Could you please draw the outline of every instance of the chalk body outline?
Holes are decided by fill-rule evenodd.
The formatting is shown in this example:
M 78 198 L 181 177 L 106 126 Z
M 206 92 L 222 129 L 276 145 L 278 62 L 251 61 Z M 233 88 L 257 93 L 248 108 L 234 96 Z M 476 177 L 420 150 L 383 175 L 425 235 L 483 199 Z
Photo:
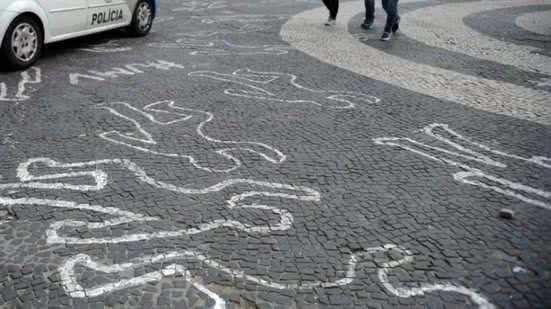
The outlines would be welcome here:
M 206 0 L 198 1 L 188 1 L 184 2 L 181 7 L 175 8 L 170 10 L 173 12 L 183 12 L 181 11 L 196 12 L 218 9 L 222 9 L 227 7 L 227 2 L 218 0 L 210 1 Z
M 0 82 L 0 101 L 9 102 L 20 102 L 28 100 L 31 98 L 29 92 L 32 92 L 32 89 L 29 89 L 28 85 L 34 84 L 38 84 L 42 82 L 42 73 L 40 68 L 36 67 L 32 67 L 20 73 L 20 79 L 18 83 L 17 91 L 11 97 L 8 93 L 8 88 L 5 82 Z
M 377 276 L 385 288 L 397 297 L 411 297 L 437 291 L 455 292 L 467 296 L 482 309 L 491 309 L 495 307 L 483 296 L 472 289 L 447 283 L 429 284 L 425 283 L 412 287 L 396 287 L 388 281 L 388 273 L 391 269 L 412 261 L 412 254 L 407 249 L 391 244 L 380 247 L 374 247 L 352 254 L 349 259 L 345 277 L 332 282 L 317 281 L 286 284 L 279 283 L 249 275 L 240 270 L 229 268 L 196 251 L 181 250 L 154 256 L 149 256 L 121 264 L 108 265 L 96 262 L 89 255 L 81 254 L 70 257 L 58 268 L 64 290 L 73 298 L 94 297 L 115 291 L 143 285 L 148 282 L 160 281 L 165 277 L 180 274 L 189 282 L 204 293 L 215 300 L 215 308 L 220 309 L 224 308 L 224 300 L 201 285 L 192 281 L 191 276 L 184 266 L 173 263 L 159 270 L 131 278 L 103 284 L 89 288 L 82 287 L 78 282 L 75 266 L 80 265 L 88 268 L 110 273 L 121 272 L 142 265 L 147 265 L 181 259 L 193 259 L 228 274 L 235 280 L 241 279 L 275 289 L 310 289 L 316 287 L 332 287 L 348 285 L 356 279 L 356 267 L 360 258 L 378 252 L 397 250 L 405 255 L 401 260 L 382 263 Z M 303 192 L 302 196 L 297 194 L 251 191 L 230 197 L 229 204 L 238 202 L 247 198 L 259 195 L 280 197 L 306 201 L 321 201 L 320 193 L 310 188 L 242 179 L 231 179 L 203 189 L 192 189 L 165 183 L 152 178 L 138 165 L 126 159 L 111 159 L 71 163 L 63 163 L 47 158 L 34 158 L 20 164 L 16 172 L 21 182 L 17 183 L 0 184 L 0 190 L 31 188 L 58 190 L 74 190 L 83 192 L 103 190 L 107 184 L 108 174 L 98 166 L 107 165 L 114 165 L 127 170 L 140 181 L 146 184 L 169 191 L 187 194 L 210 194 L 241 183 L 267 188 L 271 190 L 288 190 L 292 192 Z M 11 198 L 0 195 L 0 205 L 6 206 L 23 205 L 38 205 L 98 212 L 116 216 L 102 222 L 86 222 L 71 220 L 65 220 L 52 223 L 47 233 L 47 243 L 86 244 L 132 242 L 155 238 L 150 235 L 146 237 L 124 237 L 125 239 L 110 238 L 106 242 L 104 238 L 83 238 L 60 237 L 57 230 L 64 226 L 102 228 L 132 222 L 141 222 L 157 220 L 156 218 L 112 207 L 84 204 L 68 201 L 39 198 Z M 88 168 L 91 170 L 76 172 L 65 172 L 36 176 L 29 171 L 30 167 L 39 162 L 53 168 Z M 42 182 L 46 181 L 65 180 L 84 176 L 91 177 L 96 185 L 85 185 L 81 186 L 64 182 Z M 288 225 L 264 228 L 265 232 L 292 228 Z M 264 232 L 251 229 L 246 232 Z M 198 229 L 199 234 L 205 230 Z
M 354 92 L 326 90 L 317 90 L 306 87 L 302 85 L 297 81 L 298 77 L 290 73 L 254 71 L 248 68 L 246 69 L 238 69 L 229 74 L 212 71 L 195 71 L 188 74 L 191 77 L 203 77 L 241 86 L 241 89 L 228 88 L 224 90 L 224 93 L 231 96 L 242 97 L 253 99 L 293 104 L 310 104 L 329 108 L 344 109 L 354 108 L 356 105 L 355 101 L 359 101 L 368 104 L 380 103 L 380 99 L 370 95 Z M 312 99 L 292 99 L 282 98 L 277 94 L 265 89 L 268 86 L 274 82 L 285 82 L 290 84 L 298 91 L 304 91 L 306 98 L 308 93 L 325 94 L 324 100 L 328 100 L 331 103 L 324 104 Z
M 401 148 L 431 160 L 458 168 L 462 170 L 453 174 L 454 180 L 466 184 L 488 189 L 501 194 L 512 197 L 547 210 L 551 210 L 551 193 L 543 190 L 486 173 L 482 170 L 448 157 L 459 158 L 496 168 L 507 168 L 508 164 L 492 159 L 489 155 L 497 156 L 535 165 L 547 169 L 551 169 L 551 158 L 543 156 L 524 157 L 494 149 L 481 143 L 473 141 L 449 128 L 447 124 L 432 123 L 421 130 L 424 134 L 449 147 L 432 146 L 411 138 L 399 137 L 382 137 L 373 139 L 375 144 Z M 458 142 L 455 142 L 451 139 L 434 132 L 435 129 L 441 129 Z M 474 150 L 460 144 L 461 142 L 478 150 Z M 481 150 L 489 154 L 481 154 Z
M 204 39 L 209 38 L 215 36 L 233 34 L 245 34 L 247 33 L 263 31 L 271 28 L 270 26 L 266 26 L 262 25 L 245 23 L 235 30 L 228 30 L 220 29 L 209 31 L 210 30 L 199 31 L 188 33 L 178 33 L 175 35 L 191 38 L 200 38 Z
M 115 79 L 124 76 L 131 76 L 146 73 L 141 69 L 152 68 L 167 71 L 173 68 L 184 69 L 184 66 L 179 64 L 164 60 L 158 60 L 154 61 L 150 61 L 145 63 L 132 63 L 120 66 L 121 67 L 113 67 L 106 71 L 89 70 L 85 73 L 69 73 L 69 80 L 71 85 L 79 85 L 81 79 L 86 79 L 90 80 L 103 81 L 107 79 Z
M 231 43 L 226 40 L 203 40 L 191 38 L 179 38 L 174 43 L 170 42 L 160 42 L 146 44 L 150 47 L 161 48 L 184 49 L 192 49 L 189 53 L 191 55 L 209 55 L 214 56 L 237 55 L 275 55 L 277 56 L 287 54 L 292 47 L 281 45 L 240 45 Z
M 86 47 L 82 48 L 79 48 L 79 50 L 95 53 L 113 53 L 129 51 L 133 49 L 132 47 L 128 46 L 124 46 L 116 42 L 119 42 L 119 40 L 108 40 L 107 42 L 94 44 L 90 44 Z
M 100 137 L 109 142 L 129 147 L 141 152 L 173 158 L 185 159 L 196 168 L 209 172 L 229 172 L 239 168 L 242 164 L 241 160 L 230 153 L 235 152 L 248 152 L 253 153 L 273 164 L 282 164 L 286 159 L 286 155 L 277 149 L 266 144 L 258 142 L 224 140 L 213 138 L 203 132 L 204 126 L 214 120 L 214 115 L 208 112 L 186 108 L 176 106 L 174 101 L 160 101 L 145 106 L 142 110 L 126 102 L 117 102 L 97 105 L 96 108 L 100 108 L 105 109 L 116 116 L 132 123 L 141 137 L 136 137 L 136 134 L 124 134 L 117 130 L 100 133 Z M 218 149 L 210 151 L 230 162 L 233 162 L 231 167 L 220 169 L 202 165 L 194 155 L 160 151 L 152 149 L 158 145 L 152 134 L 142 127 L 145 126 L 130 115 L 126 115 L 112 106 L 124 106 L 125 111 L 130 111 L 135 115 L 139 115 L 143 119 L 161 127 L 180 124 L 184 123 L 189 120 L 201 119 L 196 128 L 195 132 L 198 136 Z M 156 118 L 155 113 L 173 116 L 177 116 L 178 119 L 168 122 L 162 122 Z

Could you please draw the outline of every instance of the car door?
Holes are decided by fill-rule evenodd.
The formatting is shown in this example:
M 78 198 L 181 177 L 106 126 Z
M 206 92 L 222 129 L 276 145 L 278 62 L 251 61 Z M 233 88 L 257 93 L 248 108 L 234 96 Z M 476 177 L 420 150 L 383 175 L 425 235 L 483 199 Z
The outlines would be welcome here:
M 86 29 L 86 15 L 88 7 L 88 0 L 39 0 L 39 3 L 47 14 L 50 33 L 52 37 L 57 37 L 83 31 Z
M 132 17 L 132 14 L 129 8 L 127 0 L 89 0 L 88 9 L 88 28 L 89 30 L 113 28 L 128 25 Z

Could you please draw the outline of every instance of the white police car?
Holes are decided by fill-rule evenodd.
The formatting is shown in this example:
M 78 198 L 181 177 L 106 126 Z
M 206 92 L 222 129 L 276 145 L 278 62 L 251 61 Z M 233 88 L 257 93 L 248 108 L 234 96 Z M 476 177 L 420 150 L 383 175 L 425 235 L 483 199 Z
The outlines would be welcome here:
M 132 35 L 143 36 L 149 33 L 158 8 L 158 0 L 0 0 L 0 61 L 5 63 L 12 69 L 23 69 L 33 64 L 39 57 L 45 43 L 50 43 L 122 27 L 126 27 Z

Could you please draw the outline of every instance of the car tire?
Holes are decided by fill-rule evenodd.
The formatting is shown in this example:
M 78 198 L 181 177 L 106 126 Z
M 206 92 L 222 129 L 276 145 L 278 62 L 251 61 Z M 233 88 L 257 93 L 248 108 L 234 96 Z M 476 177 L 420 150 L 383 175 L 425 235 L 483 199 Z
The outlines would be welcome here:
M 0 50 L 0 59 L 4 59 L 5 65 L 7 69 L 16 70 L 21 70 L 30 67 L 37 61 L 41 54 L 44 47 L 44 36 L 39 21 L 31 16 L 24 15 L 16 18 L 8 27 L 3 40 Z
M 144 36 L 148 34 L 151 30 L 154 17 L 154 9 L 151 1 L 147 0 L 139 0 L 134 11 L 131 24 L 128 26 L 128 30 L 132 36 Z

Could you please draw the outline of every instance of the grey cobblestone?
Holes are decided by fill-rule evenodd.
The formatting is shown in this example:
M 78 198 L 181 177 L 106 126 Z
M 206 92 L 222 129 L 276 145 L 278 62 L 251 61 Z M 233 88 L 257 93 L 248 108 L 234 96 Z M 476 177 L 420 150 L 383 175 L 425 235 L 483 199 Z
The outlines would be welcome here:
M 248 1 L 240 0 L 223 1 L 209 8 L 213 1 L 162 1 L 161 16 L 149 37 L 131 39 L 118 31 L 51 45 L 38 65 L 44 82 L 33 86 L 28 102 L 0 104 L 0 308 L 210 308 L 220 296 L 228 309 L 287 308 L 484 308 L 462 293 L 436 290 L 419 295 L 400 295 L 417 288 L 447 284 L 478 294 L 497 308 L 550 308 L 551 217 L 548 208 L 533 204 L 534 199 L 550 205 L 540 194 L 521 192 L 524 200 L 486 188 L 460 183 L 452 176 L 463 168 L 443 163 L 450 160 L 547 193 L 551 191 L 551 175 L 547 167 L 516 158 L 551 157 L 551 130 L 548 125 L 483 111 L 343 70 L 291 48 L 279 37 L 281 27 L 294 15 L 321 5 L 317 0 Z M 361 32 L 361 12 L 350 20 L 347 30 L 385 61 L 384 54 L 426 65 L 546 93 L 550 90 L 528 81 L 548 78 L 543 72 L 527 71 L 449 51 L 400 35 L 388 44 L 376 41 L 384 15 L 378 10 L 375 32 Z M 458 157 L 432 148 L 418 148 L 447 161 L 436 161 L 403 148 L 375 144 L 374 139 L 383 137 L 408 139 L 432 147 L 454 148 L 419 131 L 432 123 L 443 123 L 471 140 L 516 157 L 475 149 L 490 159 Z M 548 3 L 475 13 L 464 19 L 465 24 L 481 34 L 519 45 L 527 31 L 514 25 L 514 16 L 548 8 Z M 229 55 L 190 54 L 188 49 L 152 47 L 147 44 L 172 42 L 192 34 L 205 41 L 224 39 L 236 45 L 284 45 L 285 55 L 239 54 L 239 47 L 228 48 Z M 70 84 L 69 74 L 93 71 L 106 72 L 125 65 L 162 60 L 181 66 L 165 70 L 148 67 L 143 74 L 123 75 L 103 81 L 82 78 L 77 85 Z M 71 285 L 64 270 L 74 269 L 74 280 L 91 294 L 93 287 L 159 276 L 121 289 L 110 287 L 83 297 Z M 122 53 L 92 54 L 79 49 L 113 39 L 132 50 Z M 64 166 L 35 161 L 27 170 L 32 179 L 21 179 L 21 164 L 35 158 L 49 158 L 59 164 L 97 161 L 89 165 Z M 127 238 L 176 232 L 222 222 L 226 225 L 172 236 L 131 240 Z M 237 179 L 246 180 L 206 194 L 181 193 L 189 189 L 206 188 Z M 164 155 L 130 146 L 154 136 Z M 434 3 L 403 1 L 402 13 L 431 8 Z M 1 73 L 0 80 L 12 90 L 21 73 Z M 196 156 L 204 167 L 236 168 L 223 172 L 197 168 L 184 155 Z M 504 207 L 515 210 L 514 220 L 502 220 L 497 213 Z M 135 109 L 117 107 L 124 117 L 103 107 L 124 101 Z M 150 104 L 161 101 L 174 101 L 175 108 L 155 110 Z M 101 136 L 117 131 L 126 144 L 114 143 Z M 65 263 L 78 256 L 88 256 L 92 262 L 69 266 Z M 548 44 L 531 42 L 531 46 L 550 53 Z M 97 179 L 105 179 L 100 191 L 81 187 L 98 185 Z M 282 213 L 288 214 L 293 220 L 280 226 Z M 489 159 L 503 163 L 507 168 L 487 165 Z M 50 207 L 62 201 L 73 203 L 71 207 Z M 314 282 L 339 284 L 324 286 L 307 286 Z M 370 95 L 370 101 L 346 96 Z M 273 227 L 267 230 L 251 231 L 250 227 Z M 244 204 L 274 208 L 242 208 Z M 228 148 L 232 159 L 219 155 Z M 286 156 L 279 163 L 275 149 Z M 100 210 L 73 205 L 103 206 Z M 308 192 L 319 192 L 319 199 L 311 198 Z M 212 114 L 212 121 L 203 122 L 206 113 Z M 450 131 L 437 131 L 450 139 Z M 66 242 L 53 242 L 55 234 Z M 260 182 L 294 187 L 267 186 Z M 320 9 L 320 28 L 325 16 Z M 229 208 L 231 199 L 240 206 Z M 247 196 L 260 191 L 270 194 Z M 456 138 L 461 145 L 474 146 Z M 106 268 L 118 266 L 111 274 Z

